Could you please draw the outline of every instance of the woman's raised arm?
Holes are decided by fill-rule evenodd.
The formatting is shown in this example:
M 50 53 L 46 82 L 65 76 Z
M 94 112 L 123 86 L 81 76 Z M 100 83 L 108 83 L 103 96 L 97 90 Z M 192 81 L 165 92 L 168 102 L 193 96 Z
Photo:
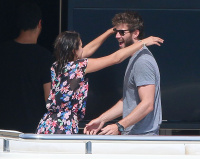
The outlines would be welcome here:
M 83 49 L 83 52 L 82 57 L 85 58 L 90 57 L 103 43 L 110 35 L 114 33 L 113 28 L 108 29 L 106 32 L 105 32 L 86 45 Z
M 95 59 L 89 58 L 88 60 L 88 64 L 86 69 L 86 73 L 89 73 L 98 71 L 102 69 L 110 66 L 116 64 L 120 63 L 126 59 L 127 58 L 131 56 L 137 51 L 142 48 L 144 44 L 147 46 L 154 45 L 158 45 L 159 47 L 161 42 L 162 44 L 164 40 L 158 37 L 155 37 L 151 36 L 149 37 L 131 45 L 125 48 L 119 50 L 107 56 L 106 56 L 99 58 L 93 58 Z

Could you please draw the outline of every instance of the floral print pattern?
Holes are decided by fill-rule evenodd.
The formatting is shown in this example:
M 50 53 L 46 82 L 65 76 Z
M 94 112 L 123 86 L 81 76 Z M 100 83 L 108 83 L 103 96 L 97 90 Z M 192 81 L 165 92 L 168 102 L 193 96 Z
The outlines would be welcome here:
M 51 70 L 52 87 L 48 99 L 46 103 L 46 107 L 48 111 L 43 117 L 40 121 L 36 133 L 39 134 L 78 134 L 78 121 L 84 118 L 86 106 L 86 102 L 88 91 L 88 83 L 85 79 L 85 70 L 87 66 L 88 59 L 81 59 L 76 61 L 68 62 L 62 70 L 62 73 L 56 76 L 55 70 L 57 66 L 56 62 L 52 65 Z

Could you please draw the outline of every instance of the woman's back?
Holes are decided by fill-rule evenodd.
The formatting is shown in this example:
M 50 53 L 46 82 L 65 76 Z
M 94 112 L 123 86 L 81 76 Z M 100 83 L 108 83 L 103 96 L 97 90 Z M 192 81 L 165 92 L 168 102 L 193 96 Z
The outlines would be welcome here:
M 60 73 L 56 73 L 57 65 L 56 61 L 51 68 L 52 87 L 46 106 L 48 111 L 41 120 L 37 129 L 37 133 L 54 134 L 65 134 L 78 133 L 78 121 L 84 118 L 85 112 L 86 102 L 88 91 L 88 83 L 85 79 L 85 70 L 87 66 L 88 60 L 86 59 L 82 59 L 74 61 L 69 62 L 61 69 Z

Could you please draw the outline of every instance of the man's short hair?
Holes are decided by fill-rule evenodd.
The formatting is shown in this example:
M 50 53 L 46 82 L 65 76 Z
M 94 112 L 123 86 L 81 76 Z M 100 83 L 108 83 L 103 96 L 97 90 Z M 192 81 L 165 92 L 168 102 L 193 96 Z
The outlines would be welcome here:
M 42 14 L 40 9 L 38 5 L 37 4 L 28 2 L 29 3 L 25 3 L 18 8 L 17 13 L 17 25 L 20 30 L 24 30 L 24 31 L 32 29 L 35 29 L 39 22 L 42 18 Z
M 138 40 L 139 39 L 145 38 L 144 37 L 144 23 L 142 18 L 137 12 L 133 11 L 127 11 L 125 12 L 116 14 L 112 20 L 112 25 L 115 26 L 116 26 L 120 24 L 127 24 L 129 30 L 132 31 L 139 30 Z

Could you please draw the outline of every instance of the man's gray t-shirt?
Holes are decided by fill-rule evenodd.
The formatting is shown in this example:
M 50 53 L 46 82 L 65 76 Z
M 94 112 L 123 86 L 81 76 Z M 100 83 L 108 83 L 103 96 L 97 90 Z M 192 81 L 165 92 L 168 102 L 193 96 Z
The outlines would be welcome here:
M 161 101 L 160 86 L 160 75 L 158 66 L 152 54 L 148 49 L 149 48 L 145 47 L 139 51 L 132 56 L 127 67 L 124 79 L 123 94 L 123 118 L 130 114 L 135 107 L 140 103 L 140 100 L 137 87 L 147 85 L 155 85 L 155 95 L 154 110 L 147 115 L 147 116 L 137 123 L 125 129 L 125 132 L 122 134 L 134 135 L 151 134 L 155 134 L 158 132 L 162 119 Z

